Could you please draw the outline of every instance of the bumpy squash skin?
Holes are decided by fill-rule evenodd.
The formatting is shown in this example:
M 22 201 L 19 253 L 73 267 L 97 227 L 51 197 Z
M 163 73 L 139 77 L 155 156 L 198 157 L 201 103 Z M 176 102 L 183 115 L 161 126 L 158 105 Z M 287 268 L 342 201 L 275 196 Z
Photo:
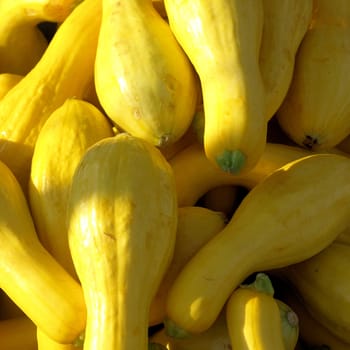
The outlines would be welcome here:
M 69 343 L 74 341 L 85 328 L 86 310 L 81 287 L 53 258 L 39 242 L 27 203 L 22 191 L 15 177 L 5 165 L 0 162 L 0 233 L 2 245 L 0 264 L 0 286 L 5 292 L 23 311 L 32 321 L 54 340 L 64 343 Z
M 188 332 L 197 333 L 208 329 L 218 315 L 229 295 L 245 278 L 255 271 L 261 271 L 281 267 L 301 261 L 319 252 L 327 246 L 348 226 L 350 185 L 346 179 L 349 171 L 350 162 L 348 158 L 333 154 L 319 154 L 301 158 L 286 165 L 270 174 L 247 194 L 224 229 L 200 249 L 181 271 L 169 290 L 167 302 L 167 317 L 180 328 Z M 317 180 L 318 187 L 313 186 Z
M 283 274 L 291 283 L 296 289 L 304 301 L 306 308 L 314 318 L 333 334 L 344 342 L 350 344 L 350 312 L 349 308 L 350 302 L 350 287 L 349 282 L 350 260 L 350 247 L 348 245 L 335 242 L 318 254 L 298 264 L 289 266 L 285 269 Z
M 314 13 L 310 28 L 303 39 L 297 54 L 293 78 L 287 95 L 277 113 L 277 118 L 281 127 L 292 140 L 300 145 L 313 150 L 328 149 L 337 145 L 350 133 L 349 117 L 350 113 L 350 99 L 346 88 L 350 83 L 349 73 L 350 65 L 350 2 L 339 0 L 332 3 L 332 11 L 326 1 L 320 1 L 315 3 L 317 7 Z
M 198 90 L 196 75 L 188 59 L 174 37 L 167 22 L 160 15 L 152 5 L 152 0 L 103 0 L 103 12 L 95 65 L 95 73 L 96 91 L 102 106 L 108 115 L 120 128 L 157 146 L 164 146 L 175 142 L 186 132 L 192 120 L 196 106 Z
M 292 80 L 296 53 L 299 46 L 307 30 L 311 20 L 313 5 L 313 0 L 289 0 L 285 1 L 275 0 L 263 0 L 264 19 L 262 40 L 259 57 L 259 62 L 266 92 L 266 116 L 268 120 L 272 118 L 282 103 Z
M 88 147 L 103 138 L 113 136 L 112 126 L 104 114 L 90 103 L 77 99 L 68 99 L 50 115 L 40 132 L 35 146 L 32 160 L 28 193 L 30 206 L 39 239 L 45 247 L 53 256 L 72 276 L 76 276 L 68 244 L 68 238 L 66 224 L 67 205 L 70 186 L 75 169 Z
M 231 1 L 219 0 L 215 1 L 205 0 L 165 0 L 164 2 L 170 25 L 177 39 L 190 59 L 198 74 L 201 82 L 205 118 L 204 139 L 205 151 L 208 158 L 216 165 L 225 171 L 236 173 L 250 169 L 254 166 L 264 150 L 266 140 L 267 126 L 265 115 L 265 93 L 258 60 L 263 28 L 263 8 L 262 1 Z
M 6 95 L 0 102 L 0 159 L 13 171 L 26 193 L 29 175 L 31 158 L 36 140 L 41 128 L 51 113 L 69 97 L 81 97 L 92 80 L 99 25 L 101 12 L 99 0 L 84 0 L 60 26 L 41 59 L 31 71 L 13 88 Z
M 150 314 L 149 322 L 150 326 L 162 323 L 166 317 L 165 307 L 167 294 L 170 287 L 179 272 L 189 259 L 212 237 L 223 229 L 226 223 L 226 218 L 223 213 L 197 206 L 179 207 L 178 214 L 178 220 L 175 246 L 172 260 L 169 267 L 164 275 L 150 306 Z
M 151 301 L 171 260 L 175 243 L 177 223 L 177 207 L 175 185 L 171 168 L 158 149 L 147 142 L 122 132 L 112 138 L 107 138 L 98 142 L 86 152 L 73 177 L 69 208 L 69 242 L 74 264 L 83 288 L 87 307 L 87 321 L 84 345 L 84 350 L 101 349 L 107 350 L 118 349 L 130 350 L 147 348 L 149 309 Z
M 174 172 L 176 182 L 178 197 L 178 206 L 193 206 L 198 200 L 201 197 L 210 190 L 222 185 L 236 185 L 243 186 L 249 189 L 254 187 L 265 177 L 273 171 L 291 161 L 312 154 L 308 150 L 293 146 L 289 146 L 282 144 L 267 143 L 264 152 L 256 166 L 249 172 L 238 175 L 229 174 L 220 170 L 208 160 L 202 146 L 197 143 L 189 146 L 177 154 L 169 161 Z

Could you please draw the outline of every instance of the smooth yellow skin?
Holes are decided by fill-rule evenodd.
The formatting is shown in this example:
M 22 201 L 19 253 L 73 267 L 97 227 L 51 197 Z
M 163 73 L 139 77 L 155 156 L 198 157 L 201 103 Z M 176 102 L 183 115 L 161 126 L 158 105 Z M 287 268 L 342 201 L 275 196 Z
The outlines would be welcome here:
M 280 313 L 278 305 L 273 296 L 262 292 L 246 288 L 237 288 L 229 298 L 226 307 L 226 314 L 227 326 L 231 341 L 232 349 L 247 350 L 285 350 L 282 332 Z
M 169 291 L 167 301 L 167 316 L 178 327 L 190 333 L 198 333 L 208 329 L 218 315 L 230 294 L 245 278 L 255 271 L 261 271 L 281 267 L 301 261 L 316 254 L 326 247 L 348 226 L 350 193 L 350 186 L 346 178 L 350 168 L 350 160 L 343 156 L 332 154 L 318 154 L 301 158 L 287 164 L 268 175 L 247 194 L 224 229 L 200 249 L 181 271 Z
M 93 68 L 97 44 L 98 30 L 100 23 L 100 2 L 96 0 L 84 0 L 60 26 L 44 54 L 36 66 L 14 87 L 0 100 L 0 159 L 13 171 L 26 193 L 30 169 L 30 164 L 36 140 L 41 128 L 50 114 L 68 98 L 73 97 L 79 98 L 83 96 L 93 77 Z
M 175 246 L 173 256 L 170 265 L 164 275 L 150 306 L 150 315 L 149 324 L 154 325 L 162 323 L 166 317 L 165 309 L 167 293 L 171 285 L 182 268 L 189 260 L 209 239 L 222 230 L 226 223 L 226 218 L 223 213 L 196 206 L 179 207 L 178 216 L 178 221 Z
M 192 120 L 196 105 L 198 91 L 196 75 L 187 57 L 174 37 L 168 24 L 155 9 L 152 4 L 152 0 L 103 0 L 103 12 L 95 65 L 95 75 L 96 91 L 101 104 L 109 117 L 122 129 L 155 145 L 162 147 L 175 142 L 186 132 Z
M 26 316 L 19 316 L 0 321 L 0 328 L 1 350 L 37 350 L 36 327 L 34 323 Z
M 177 39 L 190 59 L 198 74 L 201 82 L 205 118 L 204 139 L 205 151 L 208 158 L 216 165 L 228 172 L 237 173 L 250 169 L 254 166 L 263 152 L 266 140 L 267 124 L 265 116 L 266 101 L 264 88 L 258 60 L 263 28 L 263 1 L 233 1 L 219 0 L 215 1 L 205 0 L 164 0 L 169 23 Z M 230 158 L 237 153 L 239 161 Z
M 177 222 L 177 208 L 175 184 L 170 166 L 157 148 L 145 141 L 125 133 L 121 133 L 116 136 L 99 141 L 86 152 L 73 177 L 69 207 L 69 243 L 74 264 L 83 288 L 87 309 L 87 320 L 84 344 L 84 350 L 94 350 L 98 349 L 111 350 L 119 349 L 128 350 L 147 350 L 148 343 L 149 307 L 172 257 L 175 245 Z
M 0 25 L 0 73 L 11 73 L 23 75 L 27 74 L 36 64 L 40 59 L 47 47 L 48 43 L 42 32 L 35 26 L 39 23 L 44 21 L 61 22 L 66 18 L 80 1 L 76 0 L 2 0 L 0 3 L 0 14 L 2 19 Z
M 350 249 L 349 245 L 335 242 L 318 254 L 303 262 L 286 268 L 283 274 L 292 284 L 296 289 L 303 299 L 306 307 L 312 315 L 331 333 L 344 342 L 350 344 L 350 330 L 349 309 L 350 287 L 349 282 L 350 261 L 349 259 Z
M 0 233 L 2 245 L 0 263 L 0 286 L 4 291 L 32 321 L 56 341 L 65 342 L 71 342 L 82 332 L 85 326 L 85 305 L 81 287 L 57 262 L 39 242 L 29 208 L 20 186 L 12 173 L 4 164 L 0 162 Z
M 313 5 L 313 0 L 289 0 L 285 1 L 275 0 L 263 0 L 263 7 L 264 17 L 263 32 L 259 58 L 259 62 L 264 83 L 266 95 L 266 118 L 270 120 L 282 103 L 287 92 L 293 76 L 295 58 L 299 45 L 307 30 L 311 20 Z
M 311 154 L 311 152 L 298 147 L 279 144 L 268 143 L 261 158 L 255 167 L 249 172 L 239 175 L 234 175 L 224 172 L 219 169 L 208 160 L 201 145 L 197 143 L 191 145 L 177 154 L 169 161 L 173 169 L 175 177 L 177 189 L 179 206 L 190 206 L 195 204 L 199 198 L 209 191 L 220 186 L 231 185 L 236 185 L 245 187 L 249 189 L 254 187 L 273 171 L 291 161 Z
M 67 206 L 70 186 L 74 172 L 77 166 L 88 147 L 103 138 L 113 136 L 112 126 L 104 114 L 90 103 L 79 99 L 68 99 L 51 114 L 41 130 L 35 145 L 31 166 L 28 195 L 31 210 L 39 238 L 43 245 L 53 256 L 72 276 L 76 276 L 68 245 L 67 224 Z
M 293 76 L 289 91 L 277 113 L 278 122 L 286 134 L 296 143 L 313 150 L 325 150 L 334 147 L 350 134 L 350 125 L 348 116 L 350 112 L 350 99 L 344 87 L 350 85 L 350 79 L 347 73 L 350 68 L 350 3 L 342 0 L 332 2 L 332 11 L 326 1 L 316 1 L 317 6 L 313 16 L 312 23 L 301 43 L 297 54 Z

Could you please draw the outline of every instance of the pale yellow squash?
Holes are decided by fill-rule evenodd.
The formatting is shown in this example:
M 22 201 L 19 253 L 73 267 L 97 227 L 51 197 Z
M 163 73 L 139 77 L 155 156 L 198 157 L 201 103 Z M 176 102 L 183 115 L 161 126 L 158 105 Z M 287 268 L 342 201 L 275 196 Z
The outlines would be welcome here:
M 87 310 L 87 319 L 84 343 L 84 350 L 94 350 L 98 349 L 111 350 L 119 349 L 128 350 L 147 350 L 148 340 L 149 312 L 150 305 L 165 272 L 170 263 L 174 250 L 178 217 L 175 184 L 171 167 L 157 148 L 148 142 L 125 133 L 121 133 L 116 136 L 99 141 L 86 152 L 74 174 L 69 203 L 69 243 L 74 264 L 84 292 Z
M 198 92 L 197 78 L 190 62 L 173 35 L 168 24 L 155 9 L 151 0 L 103 0 L 103 12 L 96 57 L 95 68 L 95 81 L 97 95 L 102 106 L 112 121 L 124 131 L 141 138 L 157 146 L 164 146 L 175 142 L 184 135 L 192 120 L 196 105 Z
M 30 206 L 39 239 L 45 247 L 52 255 L 71 275 L 75 277 L 75 271 L 72 261 L 68 243 L 67 226 L 67 206 L 70 187 L 73 175 L 77 166 L 88 147 L 102 139 L 113 135 L 112 127 L 108 119 L 92 104 L 79 99 L 68 99 L 50 115 L 40 132 L 35 146 L 32 160 L 28 193 Z

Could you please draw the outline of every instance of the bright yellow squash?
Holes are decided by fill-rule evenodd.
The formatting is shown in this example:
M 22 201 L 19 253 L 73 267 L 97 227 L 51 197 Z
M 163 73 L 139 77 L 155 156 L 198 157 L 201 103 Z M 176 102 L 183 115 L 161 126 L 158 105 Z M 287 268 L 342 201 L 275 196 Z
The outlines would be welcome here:
M 312 150 L 328 149 L 340 143 L 350 132 L 350 97 L 347 91 L 350 84 L 350 78 L 348 73 L 350 68 L 350 2 L 346 0 L 338 0 L 331 2 L 327 0 L 319 0 L 314 3 L 315 7 L 311 25 L 302 41 L 297 54 L 293 78 L 288 92 L 277 114 L 278 122 L 286 134 L 296 143 Z
M 263 34 L 259 57 L 259 62 L 266 92 L 266 115 L 267 119 L 271 119 L 282 103 L 292 80 L 297 50 L 307 30 L 311 20 L 313 5 L 313 0 L 263 0 L 263 9 L 264 15 Z
M 287 267 L 283 274 L 296 289 L 303 299 L 307 310 L 331 333 L 344 342 L 350 344 L 350 286 L 349 282 L 350 264 L 350 245 L 335 242 L 318 254 L 302 262 Z
M 170 163 L 174 172 L 176 182 L 178 197 L 178 203 L 180 207 L 185 206 L 192 206 L 204 195 L 209 191 L 220 186 L 229 185 L 238 185 L 251 189 L 273 171 L 291 161 L 312 154 L 308 150 L 293 146 L 289 146 L 282 144 L 267 143 L 264 152 L 256 166 L 251 171 L 239 175 L 235 175 L 224 172 L 219 169 L 209 161 L 205 154 L 203 147 L 199 143 L 194 143 L 185 148 L 170 159 Z
M 39 238 L 43 245 L 53 256 L 71 275 L 76 276 L 69 249 L 66 224 L 67 220 L 66 215 L 69 191 L 73 175 L 76 168 L 87 148 L 99 140 L 113 135 L 112 126 L 106 117 L 92 104 L 79 99 L 68 99 L 50 115 L 40 132 L 35 146 L 31 166 L 28 196 L 31 210 Z
M 290 317 L 290 321 L 282 319 L 279 304 L 274 296 L 274 289 L 270 279 L 265 273 L 258 273 L 252 283 L 239 286 L 231 295 L 227 301 L 226 310 L 226 319 L 229 336 L 231 341 L 232 349 L 247 350 L 294 350 L 297 341 L 297 337 L 291 338 L 286 338 L 291 341 L 287 344 L 284 335 L 286 329 L 282 327 L 282 323 L 286 321 L 290 329 L 298 329 L 297 317 L 294 313 L 294 318 Z
M 69 242 L 74 264 L 83 289 L 87 308 L 87 321 L 84 344 L 84 350 L 93 350 L 100 349 L 147 350 L 148 340 L 149 310 L 152 299 L 171 260 L 175 244 L 178 217 L 175 184 L 172 171 L 168 163 L 156 147 L 143 140 L 125 133 L 121 133 L 116 136 L 99 141 L 86 152 L 73 177 L 69 206 Z
M 31 160 L 35 143 L 41 128 L 50 114 L 68 98 L 73 97 L 79 98 L 83 96 L 93 77 L 93 71 L 100 18 L 100 2 L 96 0 L 85 0 L 79 4 L 60 26 L 41 59 L 29 73 L 0 100 L 0 159 L 13 171 L 26 193 Z
M 45 333 L 39 328 L 37 326 L 36 332 L 37 348 L 34 350 L 82 350 L 82 343 L 79 342 L 79 337 L 74 343 L 66 344 L 60 343 L 54 340 Z
M 302 261 L 316 254 L 329 245 L 348 225 L 350 206 L 350 184 L 346 176 L 350 170 L 350 159 L 334 154 L 317 154 L 292 161 L 268 175 L 247 194 L 224 229 L 204 245 L 190 260 L 180 272 L 168 292 L 167 305 L 167 316 L 174 326 L 190 333 L 198 333 L 208 329 L 218 315 L 230 294 L 250 273 L 281 267 Z
M 192 120 L 196 106 L 198 89 L 196 76 L 190 62 L 174 37 L 167 23 L 155 9 L 151 0 L 103 0 L 103 12 L 95 65 L 95 73 L 96 91 L 100 102 L 107 114 L 120 128 L 157 146 L 163 146 L 174 143 L 186 132 Z
M 164 275 L 150 306 L 150 313 L 149 322 L 150 326 L 160 324 L 164 321 L 166 314 L 165 309 L 167 294 L 170 287 L 177 275 L 190 258 L 213 236 L 223 229 L 226 223 L 226 217 L 223 213 L 207 209 L 203 207 L 196 206 L 180 207 L 178 213 L 178 222 L 176 236 L 176 241 L 172 260 L 167 270 Z
M 250 169 L 256 164 L 263 152 L 265 146 L 267 129 L 266 114 L 266 103 L 264 87 L 259 65 L 259 52 L 263 29 L 263 2 L 255 0 L 215 0 L 164 0 L 171 29 L 191 61 L 199 76 L 201 84 L 205 119 L 204 138 L 205 151 L 208 158 L 221 169 L 230 173 L 237 173 Z
M 54 340 L 65 343 L 73 342 L 84 329 L 86 317 L 85 304 L 81 287 L 57 262 L 40 243 L 38 239 L 28 205 L 21 189 L 15 177 L 5 164 L 0 161 L 0 239 L 2 247 L 0 253 L 0 286 L 4 291 L 35 324 Z
M 48 41 L 37 26 L 41 22 L 47 21 L 62 23 L 75 7 L 82 0 L 2 0 L 0 3 L 0 15 L 2 19 L 0 25 L 0 73 L 11 73 L 23 75 L 27 74 L 36 64 L 40 60 L 48 45 Z

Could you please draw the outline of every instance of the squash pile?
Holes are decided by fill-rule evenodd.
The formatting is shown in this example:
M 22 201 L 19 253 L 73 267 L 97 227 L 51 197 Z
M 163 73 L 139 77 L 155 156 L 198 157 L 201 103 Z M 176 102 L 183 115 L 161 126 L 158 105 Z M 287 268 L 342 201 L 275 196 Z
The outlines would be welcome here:
M 0 275 L 0 350 L 165 350 L 265 350 L 350 349 L 350 79 L 350 1 L 344 0 L 119 0 L 2 0 L 0 4 Z

